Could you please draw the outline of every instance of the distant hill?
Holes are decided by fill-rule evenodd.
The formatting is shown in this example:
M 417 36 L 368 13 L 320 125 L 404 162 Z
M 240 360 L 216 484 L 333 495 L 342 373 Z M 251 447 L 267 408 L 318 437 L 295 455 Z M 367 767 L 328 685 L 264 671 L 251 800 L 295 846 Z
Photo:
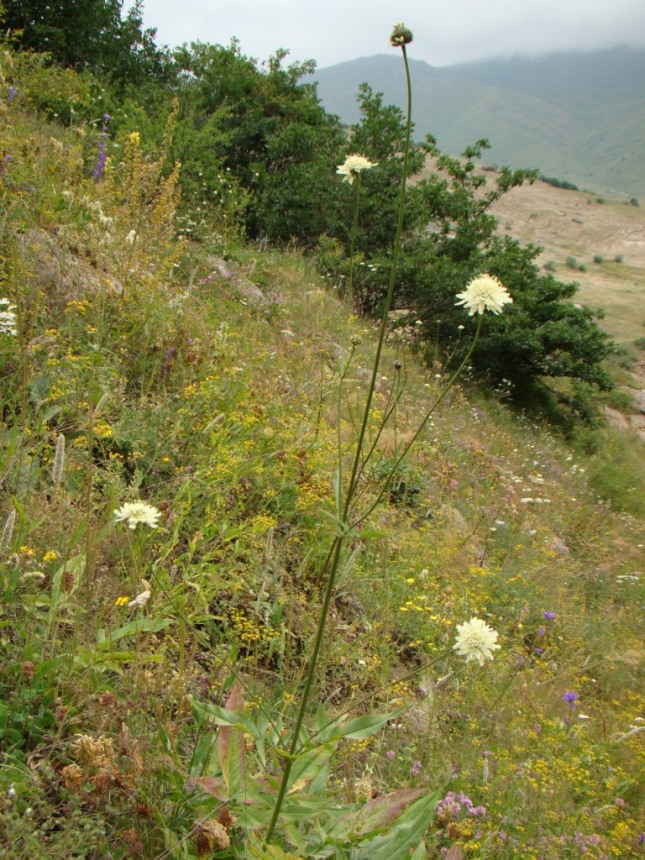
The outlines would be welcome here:
M 437 68 L 422 61 L 410 60 L 413 89 L 413 117 L 417 139 L 432 132 L 442 150 L 454 154 L 481 137 L 488 138 L 493 146 L 486 157 L 488 162 L 519 167 L 537 167 L 545 175 L 564 179 L 599 192 L 620 191 L 629 197 L 645 195 L 645 50 L 621 47 L 591 52 L 558 53 L 536 58 L 518 57 Z M 368 82 L 374 90 L 383 93 L 387 102 L 401 106 L 405 104 L 404 75 L 401 60 L 397 55 L 376 55 L 317 70 L 314 76 L 323 106 L 349 124 L 359 119 L 356 97 L 360 82 Z

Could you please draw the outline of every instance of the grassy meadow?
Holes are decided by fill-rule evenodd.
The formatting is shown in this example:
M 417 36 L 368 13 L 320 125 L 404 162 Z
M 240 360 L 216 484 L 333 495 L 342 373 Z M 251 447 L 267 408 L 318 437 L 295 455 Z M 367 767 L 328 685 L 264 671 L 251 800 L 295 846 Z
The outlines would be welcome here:
M 44 82 L 34 73 L 1 108 L 0 298 L 7 298 L 0 337 L 0 644 L 0 851 L 5 858 L 377 858 L 528 860 L 638 858 L 645 852 L 642 801 L 645 730 L 642 677 L 645 474 L 640 440 L 609 428 L 583 429 L 569 442 L 476 387 L 466 375 L 443 398 L 405 461 L 398 458 L 448 381 L 441 357 L 393 321 L 388 330 L 368 418 L 364 460 L 356 497 L 362 524 L 345 537 L 298 759 L 272 843 L 264 841 L 324 594 L 324 576 L 336 529 L 335 472 L 351 463 L 376 347 L 377 324 L 357 316 L 300 253 L 244 244 L 231 229 L 198 242 L 177 236 L 178 170 L 164 170 L 165 150 L 148 156 L 137 131 L 125 133 L 98 179 L 92 175 L 101 146 L 101 128 L 46 122 L 29 98 Z M 483 665 L 465 661 L 453 650 L 457 625 L 479 617 L 498 633 L 499 651 Z M 134 525 L 114 513 L 140 501 L 157 512 Z

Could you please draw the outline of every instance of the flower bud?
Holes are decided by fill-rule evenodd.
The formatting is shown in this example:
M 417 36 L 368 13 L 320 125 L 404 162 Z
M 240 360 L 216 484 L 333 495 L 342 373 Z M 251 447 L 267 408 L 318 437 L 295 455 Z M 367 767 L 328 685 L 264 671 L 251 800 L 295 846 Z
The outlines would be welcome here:
M 394 25 L 390 39 L 393 47 L 402 47 L 412 42 L 413 40 L 413 32 L 401 22 Z

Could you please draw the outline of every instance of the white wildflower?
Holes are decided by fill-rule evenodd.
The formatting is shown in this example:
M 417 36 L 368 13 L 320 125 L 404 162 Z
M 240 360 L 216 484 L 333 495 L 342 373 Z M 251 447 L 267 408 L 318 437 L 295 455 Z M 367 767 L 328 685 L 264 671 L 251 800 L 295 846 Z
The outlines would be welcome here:
M 17 336 L 17 318 L 15 312 L 16 306 L 10 303 L 9 299 L 5 298 L 0 298 L 0 334 L 6 334 L 13 337 Z
M 345 162 L 337 167 L 337 174 L 344 176 L 342 181 L 352 182 L 357 175 L 378 165 L 371 162 L 362 155 L 348 155 Z
M 156 508 L 143 502 L 140 501 L 131 503 L 125 503 L 121 508 L 113 511 L 116 522 L 126 521 L 130 529 L 134 531 L 139 523 L 147 525 L 151 528 L 156 528 L 161 514 Z
M 137 232 L 133 229 L 126 235 L 125 239 L 126 245 L 133 246 L 137 238 Z
M 54 485 L 57 486 L 60 484 L 62 477 L 64 468 L 65 456 L 65 448 L 66 440 L 64 434 L 58 434 L 56 445 L 52 473 L 52 480 Z
M 493 650 L 499 649 L 500 645 L 496 644 L 498 633 L 488 626 L 483 620 L 473 617 L 469 621 L 457 626 L 457 634 L 456 641 L 453 647 L 459 655 L 465 657 L 466 661 L 477 660 L 482 667 L 485 660 L 493 658 Z
M 127 604 L 129 608 L 144 607 L 147 603 L 150 598 L 151 594 L 150 590 L 145 590 Z
M 16 512 L 15 508 L 11 508 L 4 525 L 0 537 L 0 553 L 4 553 L 10 546 L 13 534 L 16 518 Z
M 502 310 L 504 305 L 513 302 L 512 298 L 502 283 L 495 276 L 484 274 L 475 278 L 469 282 L 464 292 L 457 294 L 457 305 L 463 305 L 472 317 L 475 313 L 483 314 L 486 309 L 498 315 Z

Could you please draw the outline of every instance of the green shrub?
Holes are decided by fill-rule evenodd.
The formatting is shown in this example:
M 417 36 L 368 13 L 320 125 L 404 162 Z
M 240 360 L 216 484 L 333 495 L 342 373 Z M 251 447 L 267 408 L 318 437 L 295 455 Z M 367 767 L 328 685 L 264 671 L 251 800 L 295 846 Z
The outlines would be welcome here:
M 578 186 L 568 181 L 542 175 L 538 178 L 545 183 L 561 189 L 568 190 L 578 191 L 579 190 Z

